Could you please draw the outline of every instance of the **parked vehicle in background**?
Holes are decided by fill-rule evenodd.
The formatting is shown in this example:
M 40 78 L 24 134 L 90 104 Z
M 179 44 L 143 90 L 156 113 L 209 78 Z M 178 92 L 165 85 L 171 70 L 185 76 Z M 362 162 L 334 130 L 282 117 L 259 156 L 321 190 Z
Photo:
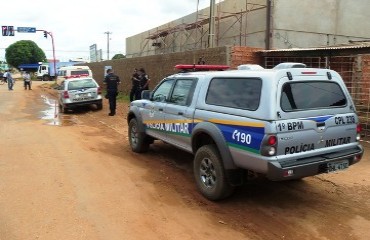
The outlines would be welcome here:
M 63 67 L 59 68 L 57 77 L 58 81 L 58 82 L 69 78 L 71 77 L 75 77 L 80 76 L 88 77 L 92 78 L 93 76 L 92 72 L 89 67 L 90 66 L 66 66 L 68 67 Z
M 71 61 L 69 62 L 56 62 L 56 65 L 54 62 L 42 63 L 39 65 L 36 73 L 37 75 L 37 79 L 44 81 L 48 81 L 56 78 L 56 74 L 61 67 L 64 67 L 71 66 L 79 64 L 83 64 L 85 62 L 75 62 Z M 54 66 L 55 64 L 55 68 Z M 55 71 L 56 69 L 56 73 Z
M 254 66 L 243 66 L 243 70 L 221 71 L 210 71 L 220 68 L 212 65 L 180 65 L 182 72 L 164 78 L 152 92 L 144 91 L 141 100 L 132 101 L 127 118 L 130 145 L 133 152 L 145 152 L 155 140 L 161 140 L 176 147 L 194 154 L 194 174 L 196 183 L 201 193 L 210 200 L 219 200 L 232 194 L 236 186 L 243 184 L 247 176 L 255 176 L 262 175 L 271 180 L 278 181 L 296 179 L 345 169 L 361 160 L 363 149 L 359 142 L 361 128 L 354 103 L 340 75 L 333 70 L 325 69 L 305 68 L 303 64 L 286 63 L 273 69 L 265 69 Z M 199 72 L 188 72 L 194 69 L 204 69 Z
M 98 83 L 94 79 L 90 77 L 71 77 L 61 82 L 60 86 L 57 88 L 58 94 L 58 102 L 62 112 L 66 113 L 70 110 L 75 109 L 79 107 L 89 107 L 92 105 L 96 105 L 97 110 L 101 110 L 103 108 L 102 97 L 102 90 Z

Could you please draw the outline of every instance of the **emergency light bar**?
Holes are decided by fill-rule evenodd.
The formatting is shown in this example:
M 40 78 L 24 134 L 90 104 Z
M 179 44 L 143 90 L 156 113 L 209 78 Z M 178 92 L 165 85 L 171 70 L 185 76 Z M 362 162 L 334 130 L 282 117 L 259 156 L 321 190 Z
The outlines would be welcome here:
M 230 66 L 226 65 L 208 65 L 190 64 L 179 64 L 174 66 L 176 67 L 174 68 L 182 70 L 203 71 L 222 71 L 230 68 Z
M 75 75 L 65 76 L 65 79 L 75 78 L 86 77 L 90 75 L 88 74 L 78 74 L 80 75 Z

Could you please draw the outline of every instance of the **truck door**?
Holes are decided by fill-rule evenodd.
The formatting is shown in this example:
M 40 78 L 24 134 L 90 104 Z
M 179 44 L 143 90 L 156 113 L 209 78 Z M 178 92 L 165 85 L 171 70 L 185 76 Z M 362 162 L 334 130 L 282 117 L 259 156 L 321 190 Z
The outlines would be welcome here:
M 171 143 L 176 145 L 187 150 L 191 150 L 190 145 L 190 139 L 191 131 L 193 126 L 193 122 L 194 108 L 190 106 L 192 100 L 194 89 L 196 83 L 196 79 L 177 79 L 170 97 L 165 107 L 165 113 L 166 131 L 168 139 L 170 139 Z
M 150 101 L 142 100 L 146 102 L 143 102 L 142 119 L 143 122 L 146 126 L 146 133 L 158 139 L 166 141 L 166 124 L 164 114 L 164 110 L 167 104 L 167 100 L 169 99 L 170 93 L 175 82 L 175 79 L 167 79 L 162 81 L 158 87 L 153 91 L 152 96 Z

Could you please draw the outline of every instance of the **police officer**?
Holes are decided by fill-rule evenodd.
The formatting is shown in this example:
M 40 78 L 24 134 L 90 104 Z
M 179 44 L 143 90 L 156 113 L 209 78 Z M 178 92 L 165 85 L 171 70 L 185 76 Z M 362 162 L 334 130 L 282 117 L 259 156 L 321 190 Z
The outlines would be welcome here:
M 137 91 L 137 95 L 136 97 L 137 99 L 141 99 L 141 92 L 144 90 L 149 90 L 149 84 L 150 80 L 148 74 L 147 76 L 146 72 L 144 68 L 140 68 L 138 72 L 139 75 L 138 76 L 140 83 L 140 89 L 141 90 Z
M 132 87 L 130 93 L 130 102 L 131 102 L 138 99 L 137 97 L 138 95 L 137 93 L 140 89 L 140 81 L 138 71 L 135 67 L 131 80 L 132 80 Z
M 108 69 L 107 71 L 107 75 L 105 76 L 104 81 L 103 81 L 106 86 L 107 93 L 107 97 L 109 101 L 110 113 L 107 115 L 111 116 L 114 116 L 116 113 L 116 98 L 118 94 L 118 85 L 120 84 L 120 80 L 118 76 L 113 73 L 113 69 Z

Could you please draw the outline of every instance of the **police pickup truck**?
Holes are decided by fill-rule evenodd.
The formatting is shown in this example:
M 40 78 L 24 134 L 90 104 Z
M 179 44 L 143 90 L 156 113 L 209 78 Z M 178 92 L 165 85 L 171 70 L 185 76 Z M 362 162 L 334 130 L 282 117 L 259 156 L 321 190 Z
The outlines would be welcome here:
M 363 154 L 363 149 L 359 142 L 361 129 L 352 99 L 340 75 L 334 70 L 306 68 L 304 64 L 284 63 L 272 69 L 264 69 L 260 67 L 240 68 L 248 70 L 237 70 L 217 71 L 228 67 L 215 65 L 177 65 L 183 72 L 164 78 L 152 92 L 143 92 L 143 99 L 132 102 L 127 118 L 130 144 L 132 151 L 140 153 L 146 151 L 155 140 L 161 140 L 194 155 L 194 174 L 198 189 L 207 199 L 216 200 L 226 198 L 234 192 L 235 187 L 245 182 L 247 173 L 262 174 L 271 180 L 277 181 L 295 179 L 342 170 L 360 161 Z M 194 68 L 201 71 L 188 71 Z

